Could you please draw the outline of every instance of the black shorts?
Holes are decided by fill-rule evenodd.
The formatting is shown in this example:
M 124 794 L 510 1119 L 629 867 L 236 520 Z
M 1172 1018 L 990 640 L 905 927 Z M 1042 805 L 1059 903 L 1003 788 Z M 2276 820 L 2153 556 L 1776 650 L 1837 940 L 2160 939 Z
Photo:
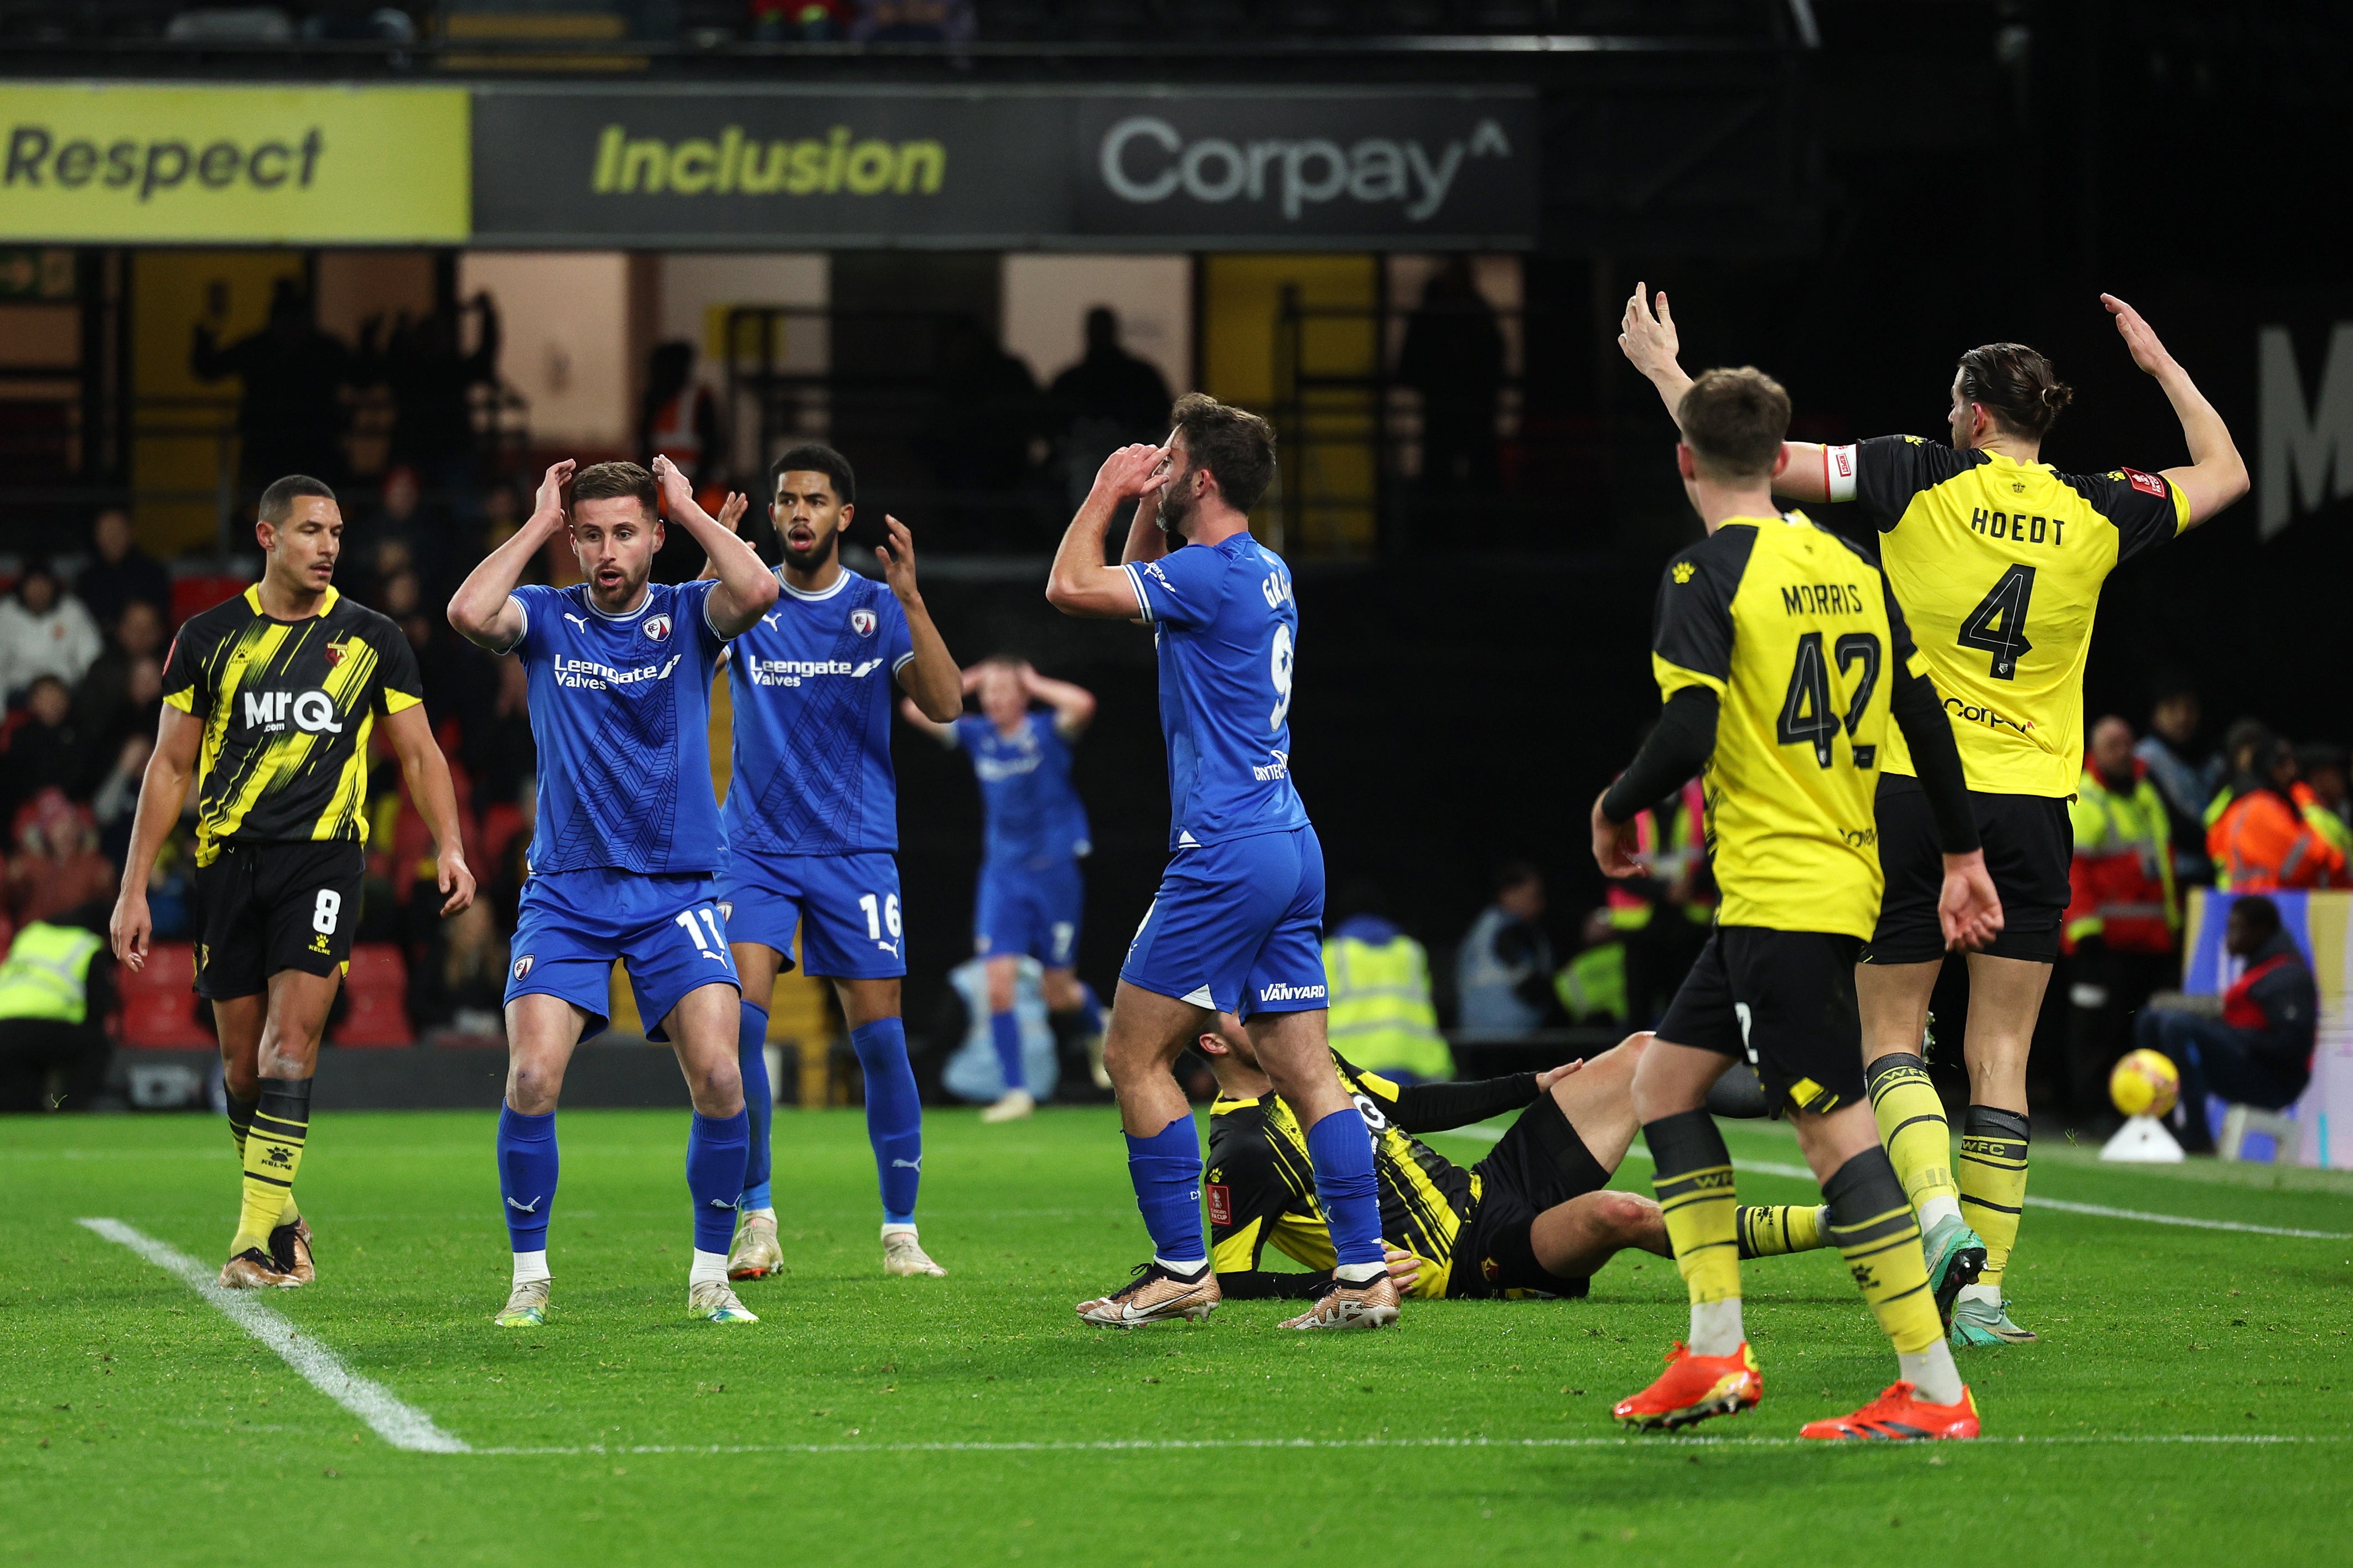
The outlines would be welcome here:
M 1749 1060 L 1777 1111 L 1787 1106 L 1824 1113 L 1865 1100 L 1860 1025 L 1853 980 L 1861 939 L 1836 933 L 1785 931 L 1756 927 L 1719 926 L 1712 935 L 1654 1032 L 1659 1040 Z
M 359 918 L 365 851 L 356 840 L 227 843 L 212 864 L 197 868 L 194 881 L 199 917 L 195 990 L 206 999 L 222 1000 L 263 994 L 270 975 L 290 969 L 322 976 L 337 973 L 349 957 L 352 931 Z
M 1589 1279 L 1553 1276 L 1540 1266 L 1532 1248 L 1531 1228 L 1537 1215 L 1608 1184 L 1609 1174 L 1599 1166 L 1548 1091 L 1521 1114 L 1473 1171 L 1480 1179 L 1482 1194 L 1456 1239 L 1447 1296 L 1456 1299 L 1535 1296 L 1584 1297 L 1589 1289 Z
M 2005 928 L 1987 952 L 1994 956 L 2042 963 L 2055 963 L 2071 892 L 2072 823 L 2063 798 L 1969 792 L 1988 870 L 2001 902 Z M 1939 960 L 1947 951 L 1937 913 L 1943 878 L 1941 852 L 1926 793 L 1915 777 L 1882 773 L 1876 791 L 1877 840 L 1885 885 L 1877 928 L 1865 951 L 1867 963 L 1906 963 Z

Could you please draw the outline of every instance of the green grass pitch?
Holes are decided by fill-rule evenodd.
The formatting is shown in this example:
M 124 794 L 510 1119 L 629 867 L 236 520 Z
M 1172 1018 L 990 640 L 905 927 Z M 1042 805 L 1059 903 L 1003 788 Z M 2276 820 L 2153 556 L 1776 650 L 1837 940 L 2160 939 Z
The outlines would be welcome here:
M 226 1132 L 211 1117 L 0 1121 L 0 1563 L 483 1563 L 1109 1562 L 1138 1568 L 1315 1553 L 1344 1562 L 1682 1563 L 2306 1563 L 2342 1553 L 2353 1517 L 2353 1177 L 2244 1167 L 2120 1173 L 2069 1148 L 2038 1148 L 2032 1191 L 2040 1198 L 2339 1236 L 2286 1237 L 2031 1207 L 2010 1289 L 2042 1344 L 1964 1357 L 1989 1435 L 1980 1444 L 1829 1449 L 1788 1442 L 1801 1420 L 1850 1408 L 1892 1380 L 1892 1359 L 1831 1252 L 1747 1265 L 1748 1323 L 1766 1373 L 1765 1405 L 1690 1439 L 1620 1438 L 1607 1407 L 1650 1380 L 1685 1310 L 1670 1260 L 1622 1256 L 1581 1302 L 1411 1303 L 1397 1332 L 1307 1337 L 1277 1333 L 1278 1303 L 1229 1303 L 1208 1326 L 1118 1333 L 1079 1325 L 1070 1304 L 1118 1282 L 1147 1251 L 1109 1111 L 1059 1110 L 1003 1129 L 953 1112 L 929 1118 L 923 1233 L 948 1279 L 882 1278 L 870 1156 L 855 1113 L 780 1113 L 776 1139 L 788 1276 L 745 1289 L 762 1324 L 724 1330 L 682 1317 L 687 1226 L 681 1114 L 568 1112 L 553 1249 L 558 1316 L 538 1332 L 493 1329 L 507 1275 L 488 1114 L 333 1114 L 316 1123 L 299 1189 L 321 1237 L 319 1284 L 265 1303 L 474 1451 L 421 1454 L 391 1447 L 170 1273 L 76 1222 L 108 1215 L 210 1263 L 222 1254 L 237 1201 Z M 1773 1127 L 1731 1129 L 1740 1161 L 1792 1165 L 1796 1149 Z M 1744 1198 L 1810 1201 L 1810 1182 L 1748 1171 Z

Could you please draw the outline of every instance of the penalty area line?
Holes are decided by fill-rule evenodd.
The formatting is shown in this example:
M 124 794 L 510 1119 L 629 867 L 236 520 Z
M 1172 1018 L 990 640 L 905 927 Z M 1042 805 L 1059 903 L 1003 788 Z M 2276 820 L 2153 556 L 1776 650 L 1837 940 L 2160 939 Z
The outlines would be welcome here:
M 1476 1437 L 1138 1439 L 741 1445 L 616 1445 L 480 1447 L 465 1450 L 478 1457 L 726 1456 L 764 1454 L 825 1455 L 883 1455 L 1167 1452 L 1240 1450 L 1287 1450 L 1416 1449 L 1747 1448 L 1868 1447 L 1884 1448 L 1887 1445 L 1842 1445 L 1791 1436 L 1609 1436 L 1498 1438 Z M 1967 1447 L 2184 1445 L 2255 1447 L 2353 1442 L 2353 1435 L 2169 1434 L 1983 1436 L 1958 1445 Z
M 394 1447 L 416 1452 L 460 1453 L 471 1451 L 468 1444 L 439 1427 L 426 1413 L 403 1402 L 380 1384 L 350 1370 L 333 1352 L 304 1334 L 290 1321 L 261 1303 L 253 1293 L 221 1288 L 213 1268 L 117 1219 L 88 1216 L 77 1222 L 92 1232 L 128 1249 L 179 1279 L 229 1320 L 278 1355 L 312 1386 L 354 1415 Z
M 2170 1226 L 2293 1238 L 2339 1240 L 2353 1239 L 2353 1234 L 2171 1215 L 2062 1200 L 2029 1193 L 2023 1201 L 2027 1205 L 2094 1216 Z M 1735 1156 L 1735 1170 L 1814 1182 L 1813 1172 L 1801 1165 L 1744 1159 Z M 1440 1130 L 1432 1135 L 1466 1138 L 1492 1143 L 1502 1136 L 1499 1131 L 1482 1126 Z M 1625 1158 L 1649 1162 L 1649 1152 L 1638 1147 L 1630 1147 Z

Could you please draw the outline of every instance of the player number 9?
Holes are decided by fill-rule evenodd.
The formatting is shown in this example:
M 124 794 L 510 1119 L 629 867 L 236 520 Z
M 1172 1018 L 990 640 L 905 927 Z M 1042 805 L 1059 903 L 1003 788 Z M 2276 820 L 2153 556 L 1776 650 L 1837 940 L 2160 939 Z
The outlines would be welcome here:
M 340 893 L 331 889 L 322 889 L 318 890 L 311 921 L 314 931 L 322 934 L 332 934 L 335 930 L 341 904 Z
M 1293 677 L 1293 639 L 1288 626 L 1279 625 L 1275 627 L 1271 656 L 1271 680 L 1278 698 L 1270 718 L 1270 731 L 1279 731 L 1283 725 L 1292 699 Z

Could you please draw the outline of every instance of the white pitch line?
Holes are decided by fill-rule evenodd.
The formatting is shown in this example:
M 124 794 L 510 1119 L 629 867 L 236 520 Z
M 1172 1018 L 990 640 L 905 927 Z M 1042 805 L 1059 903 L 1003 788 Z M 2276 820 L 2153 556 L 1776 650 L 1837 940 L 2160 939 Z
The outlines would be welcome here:
M 232 1321 L 280 1357 L 316 1389 L 355 1415 L 392 1447 L 417 1452 L 460 1453 L 471 1451 L 468 1443 L 438 1427 L 426 1413 L 399 1400 L 382 1385 L 352 1371 L 334 1354 L 250 1294 L 218 1286 L 215 1269 L 117 1219 L 90 1216 L 78 1222 L 100 1237 L 122 1246 L 180 1279 Z
M 1794 1436 L 1617 1436 L 1580 1437 L 1420 1437 L 1347 1439 L 1281 1438 L 931 1442 L 890 1444 L 669 1445 L 590 1445 L 568 1447 L 487 1447 L 467 1450 L 474 1455 L 498 1457 L 795 1454 L 803 1455 L 1181 1452 L 1222 1450 L 1497 1448 L 1504 1449 L 1837 1447 Z M 2265 1446 L 2353 1442 L 2353 1435 L 2168 1434 L 2113 1435 L 1987 1436 L 1969 1441 L 1967 1447 L 2141 1446 L 2160 1445 Z
M 2155 1213 L 2051 1198 L 2030 1193 L 2024 1200 L 2027 1205 L 2103 1217 L 2179 1226 L 2294 1238 L 2341 1240 L 2353 1240 L 2353 1233 L 2332 1232 Z M 1801 1165 L 1736 1158 L 1735 1170 L 1811 1181 L 1815 1180 L 1812 1171 Z M 1469 1138 L 1491 1142 L 1502 1136 L 1498 1131 L 1482 1126 L 1438 1131 L 1434 1135 Z M 1647 1150 L 1630 1146 L 1625 1157 L 1649 1162 Z

